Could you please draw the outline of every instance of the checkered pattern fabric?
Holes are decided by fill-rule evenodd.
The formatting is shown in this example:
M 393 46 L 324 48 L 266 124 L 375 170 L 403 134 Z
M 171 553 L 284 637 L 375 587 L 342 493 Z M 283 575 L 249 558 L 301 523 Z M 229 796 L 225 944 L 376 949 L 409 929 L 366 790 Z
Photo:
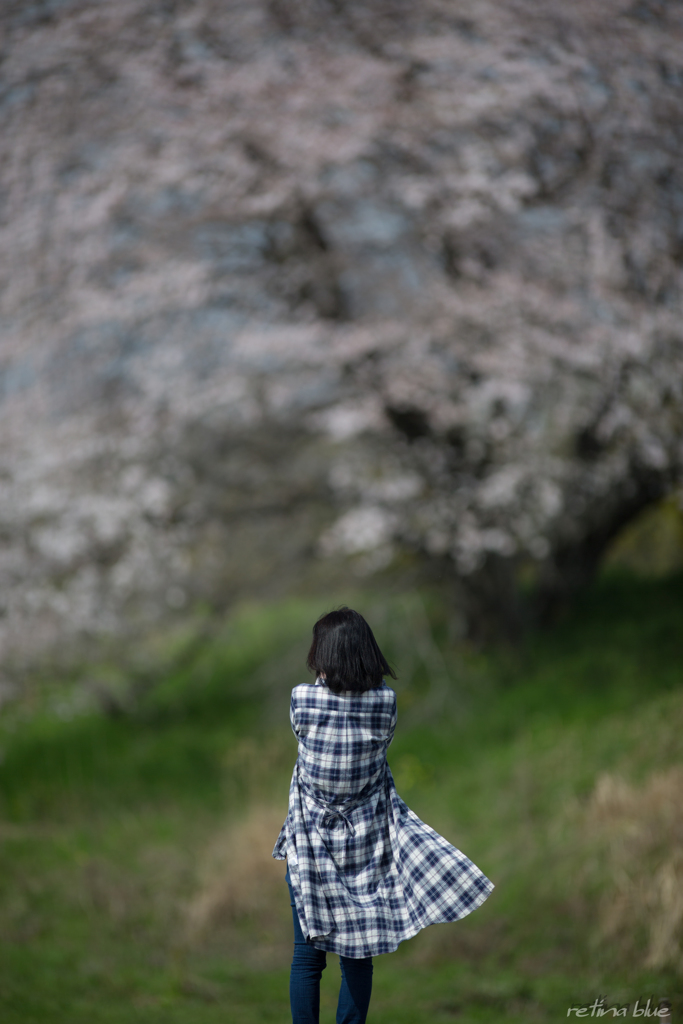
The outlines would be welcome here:
M 360 694 L 334 695 L 320 679 L 315 685 L 301 684 L 292 691 L 290 719 L 300 747 L 290 786 L 288 814 L 273 851 L 273 858 L 286 860 L 303 933 L 318 948 L 356 959 L 389 952 L 428 925 L 460 919 L 481 905 L 493 889 L 493 884 L 466 856 L 418 818 L 399 797 L 385 756 L 396 726 L 396 693 L 386 685 Z

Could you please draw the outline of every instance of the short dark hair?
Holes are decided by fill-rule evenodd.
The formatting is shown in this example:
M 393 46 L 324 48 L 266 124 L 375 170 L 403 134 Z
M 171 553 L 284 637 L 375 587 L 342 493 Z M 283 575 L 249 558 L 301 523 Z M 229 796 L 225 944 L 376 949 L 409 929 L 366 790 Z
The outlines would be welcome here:
M 345 691 L 363 692 L 382 685 L 384 674 L 396 679 L 396 674 L 384 657 L 366 620 L 358 612 L 346 607 L 322 615 L 313 627 L 313 639 L 307 658 L 307 667 L 319 676 L 324 675 L 326 684 L 333 693 Z

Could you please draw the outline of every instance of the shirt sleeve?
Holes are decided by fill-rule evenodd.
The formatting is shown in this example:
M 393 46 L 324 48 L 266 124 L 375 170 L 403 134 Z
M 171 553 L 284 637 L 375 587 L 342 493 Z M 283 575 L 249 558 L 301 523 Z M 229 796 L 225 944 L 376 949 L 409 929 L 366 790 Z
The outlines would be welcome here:
M 393 740 L 397 721 L 397 711 L 396 694 L 394 693 L 393 697 L 392 714 L 389 728 L 387 736 L 387 748 Z
M 293 692 L 292 695 L 290 705 L 290 720 L 291 726 L 295 736 L 299 739 L 299 733 L 296 712 L 296 706 L 294 694 Z

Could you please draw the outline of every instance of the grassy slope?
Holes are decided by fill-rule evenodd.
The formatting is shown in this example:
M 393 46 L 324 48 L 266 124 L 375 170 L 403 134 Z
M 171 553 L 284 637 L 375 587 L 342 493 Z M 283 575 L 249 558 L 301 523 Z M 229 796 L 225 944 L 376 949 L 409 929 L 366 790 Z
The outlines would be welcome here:
M 256 865 L 274 834 L 239 831 L 238 823 L 256 807 L 284 809 L 294 747 L 285 725 L 289 687 L 302 678 L 298 667 L 317 606 L 301 603 L 245 611 L 230 628 L 148 691 L 133 715 L 111 720 L 86 710 L 68 719 L 68 697 L 6 712 L 0 735 L 0 1002 L 2 1022 L 162 1022 L 280 1022 L 287 1020 L 288 912 L 277 865 Z M 592 816 L 596 781 L 607 772 L 636 788 L 681 760 L 683 729 L 681 678 L 683 579 L 646 583 L 603 580 L 558 627 L 515 651 L 476 655 L 450 639 L 443 607 L 433 595 L 358 598 L 400 672 L 400 729 L 389 756 L 400 791 L 416 811 L 468 853 L 498 885 L 484 908 L 460 924 L 430 928 L 391 956 L 376 960 L 373 1024 L 559 1020 L 572 1000 L 587 1002 L 606 992 L 612 1001 L 631 1002 L 640 994 L 682 995 L 675 956 L 661 966 L 645 968 L 649 921 L 644 917 L 604 938 L 604 906 L 609 910 L 619 849 Z M 224 832 L 228 837 L 224 862 L 243 890 L 200 939 L 188 941 L 186 908 L 195 904 L 206 855 Z M 632 873 L 658 867 L 670 838 L 662 817 L 652 819 L 662 842 L 625 865 Z M 323 1019 L 332 1020 L 338 969 L 332 959 L 323 987 Z

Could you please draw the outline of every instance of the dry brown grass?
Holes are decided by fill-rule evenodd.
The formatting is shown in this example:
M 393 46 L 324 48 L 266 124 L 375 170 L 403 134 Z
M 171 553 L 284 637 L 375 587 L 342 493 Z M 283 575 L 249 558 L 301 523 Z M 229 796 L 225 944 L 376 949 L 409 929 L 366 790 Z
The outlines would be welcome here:
M 217 834 L 198 864 L 196 892 L 187 905 L 185 917 L 185 935 L 187 943 L 194 945 L 219 936 L 231 946 L 242 941 L 252 945 L 247 936 L 256 937 L 261 948 L 281 944 L 289 936 L 288 923 L 289 907 L 286 887 L 284 881 L 285 868 L 283 863 L 272 859 L 271 852 L 282 823 L 282 810 L 257 804 L 240 820 L 231 823 Z
M 608 876 L 613 882 L 605 889 L 600 906 L 601 934 L 604 939 L 616 942 L 625 953 L 642 957 L 643 935 L 646 940 L 644 966 L 654 968 L 669 966 L 683 969 L 683 768 L 676 766 L 664 771 L 654 773 L 640 786 L 631 785 L 616 775 L 604 774 L 598 780 L 587 807 L 585 823 L 588 837 L 597 841 L 605 856 Z

